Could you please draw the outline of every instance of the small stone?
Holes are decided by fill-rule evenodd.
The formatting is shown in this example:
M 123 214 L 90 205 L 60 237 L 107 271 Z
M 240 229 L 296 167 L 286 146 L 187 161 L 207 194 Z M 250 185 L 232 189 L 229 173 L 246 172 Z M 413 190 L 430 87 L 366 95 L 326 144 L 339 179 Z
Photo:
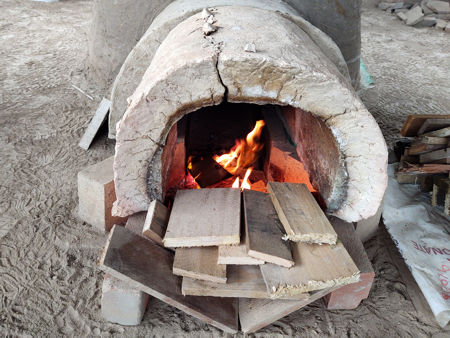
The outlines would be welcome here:
M 406 17 L 405 24 L 406 22 L 406 25 L 412 26 L 418 23 L 423 20 L 424 16 L 422 9 L 420 6 L 417 6 L 405 13 Z
M 445 32 L 450 33 L 450 22 L 448 22 L 445 28 Z
M 397 17 L 403 21 L 405 21 L 407 18 L 405 13 L 403 12 L 398 12 L 400 13 L 396 13 Z
M 394 3 L 390 2 L 381 2 L 378 4 L 378 8 L 379 8 L 386 11 L 387 9 L 392 10 L 394 6 L 399 6 L 397 5 L 401 4 L 400 7 L 396 7 L 396 8 L 400 8 L 403 7 L 403 2 Z
M 97 336 L 99 336 L 101 332 L 99 328 L 97 327 L 96 326 L 93 330 L 93 334 Z
M 205 23 L 202 27 L 202 31 L 205 36 L 209 35 L 214 32 L 217 31 L 217 27 L 207 22 L 205 22 Z
M 404 2 L 398 2 L 396 3 L 392 3 L 392 5 L 389 9 L 391 12 L 396 10 L 401 9 L 404 7 Z
M 254 43 L 247 43 L 245 46 L 244 50 L 247 52 L 257 53 L 256 52 L 256 47 Z
M 443 1 L 429 1 L 427 4 L 427 5 L 430 9 L 436 13 L 441 14 L 446 14 L 450 13 L 450 6 L 449 2 Z
M 394 9 L 393 12 L 394 13 L 396 14 L 402 12 L 406 12 L 409 10 L 406 8 L 400 8 L 398 9 Z
M 202 19 L 206 20 L 207 19 L 212 15 L 211 11 L 207 8 L 204 8 L 202 11 Z
M 437 19 L 436 22 L 436 28 L 439 29 L 443 30 L 445 29 L 447 25 L 447 21 L 439 19 Z

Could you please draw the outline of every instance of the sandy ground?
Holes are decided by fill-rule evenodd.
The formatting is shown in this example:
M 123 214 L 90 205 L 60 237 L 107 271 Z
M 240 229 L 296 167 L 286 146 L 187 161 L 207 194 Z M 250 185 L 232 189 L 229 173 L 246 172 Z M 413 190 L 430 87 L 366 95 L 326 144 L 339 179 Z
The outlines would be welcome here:
M 100 315 L 100 303 L 102 274 L 95 264 L 104 238 L 72 215 L 77 202 L 76 175 L 81 168 L 112 155 L 114 143 L 104 138 L 98 139 L 88 153 L 76 146 L 92 114 L 105 92 L 86 77 L 86 43 L 92 1 L 67 1 L 51 4 L 35 3 L 30 1 L 2 0 L 0 4 L 0 174 L 0 335 L 67 336 L 225 336 L 222 332 L 152 298 L 142 324 L 136 327 L 123 327 L 105 322 Z M 404 117 L 411 113 L 448 113 L 450 109 L 450 35 L 430 29 L 417 29 L 406 26 L 396 19 L 376 9 L 365 9 L 363 16 L 363 58 L 377 86 L 361 95 L 379 122 L 389 142 L 396 138 Z M 448 328 L 446 334 L 433 322 L 415 311 L 397 270 L 391 263 L 379 235 L 365 245 L 377 275 L 370 297 L 355 311 L 326 311 L 320 300 L 260 331 L 254 336 L 298 336 L 443 337 L 450 334 Z M 94 101 L 75 90 L 72 84 L 82 88 Z

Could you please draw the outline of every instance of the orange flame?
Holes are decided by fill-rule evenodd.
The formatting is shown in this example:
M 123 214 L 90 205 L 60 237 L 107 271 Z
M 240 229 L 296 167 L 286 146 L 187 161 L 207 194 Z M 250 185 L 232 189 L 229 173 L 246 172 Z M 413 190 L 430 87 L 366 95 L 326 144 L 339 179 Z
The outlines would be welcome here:
M 233 148 L 227 153 L 220 156 L 216 155 L 212 158 L 226 170 L 233 175 L 238 174 L 240 171 L 249 167 L 258 159 L 260 151 L 263 149 L 264 145 L 260 140 L 262 130 L 266 123 L 262 120 L 258 120 L 253 130 L 246 136 L 245 141 L 244 139 L 238 140 Z

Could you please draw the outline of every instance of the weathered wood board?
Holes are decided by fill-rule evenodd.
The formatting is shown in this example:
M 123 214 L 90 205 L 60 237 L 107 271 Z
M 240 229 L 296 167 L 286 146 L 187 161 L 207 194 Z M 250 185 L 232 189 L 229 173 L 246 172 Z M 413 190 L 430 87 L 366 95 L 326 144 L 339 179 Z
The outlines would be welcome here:
M 218 260 L 218 264 L 233 265 L 259 265 L 266 263 L 262 260 L 258 259 L 248 256 L 245 241 L 245 237 L 242 237 L 240 245 L 229 245 L 219 246 Z
M 308 292 L 357 282 L 359 279 L 360 272 L 345 248 L 342 242 L 338 241 L 336 245 L 326 245 L 312 244 L 297 242 L 291 242 L 292 252 L 295 264 L 292 268 L 288 269 L 272 264 L 265 264 L 260 266 L 261 271 L 269 293 L 273 299 L 294 295 L 300 293 Z
M 125 227 L 129 230 L 135 233 L 135 234 L 142 235 L 142 230 L 144 226 L 145 220 L 147 213 L 146 211 L 142 211 L 144 212 L 139 212 L 134 214 L 130 216 L 129 217 L 126 223 Z
M 180 276 L 220 283 L 227 283 L 227 276 L 226 265 L 217 264 L 218 258 L 218 247 L 193 247 L 191 248 L 177 248 L 176 251 L 173 266 L 173 273 Z
M 205 296 L 226 297 L 262 298 L 268 299 L 269 295 L 265 284 L 258 266 L 242 265 L 236 265 L 232 266 L 228 266 L 228 276 L 226 284 L 221 284 L 205 281 L 197 280 L 189 278 L 183 278 L 182 289 L 182 294 L 187 295 Z M 305 299 L 309 296 L 308 292 L 291 297 L 294 299 Z
M 284 227 L 287 234 L 285 238 L 295 242 L 324 243 L 332 244 L 336 243 L 337 237 L 336 233 L 323 212 L 310 192 L 304 184 L 273 182 L 269 182 L 267 188 L 280 220 Z
M 443 149 L 434 151 L 420 155 L 420 163 L 438 163 L 449 164 L 450 162 L 450 148 L 445 148 L 447 149 Z
M 450 119 L 450 115 L 423 114 L 417 114 L 413 115 L 409 115 L 405 121 L 401 131 L 401 135 L 407 137 L 417 136 L 418 131 L 424 122 L 428 119 L 432 119 L 436 118 L 443 119 Z
M 419 135 L 423 134 L 440 129 L 450 126 L 450 119 L 440 118 L 432 118 L 434 119 L 429 119 L 425 120 L 421 127 L 419 129 L 417 133 Z
M 441 129 L 430 132 L 423 134 L 422 135 L 422 136 L 431 137 L 449 137 L 450 135 L 450 127 L 446 127 L 446 128 Z
M 241 197 L 239 189 L 227 188 L 214 189 L 178 190 L 175 199 L 166 233 L 163 242 L 165 247 L 188 247 L 211 246 L 240 244 L 240 205 Z
M 79 143 L 79 146 L 85 150 L 88 150 L 98 131 L 102 125 L 105 121 L 111 107 L 111 101 L 105 98 L 103 98 L 98 107 L 93 117 L 88 126 Z
M 153 200 L 150 204 L 145 220 L 144 225 L 142 229 L 142 235 L 146 237 L 151 239 L 157 243 L 163 246 L 163 240 L 166 230 L 170 214 L 166 206 L 165 206 L 157 200 Z
M 171 305 L 203 321 L 227 332 L 235 334 L 238 330 L 238 304 L 236 298 L 227 298 L 183 296 L 181 292 L 181 278 L 172 274 L 173 253 L 122 227 L 115 226 L 111 232 L 99 263 L 102 269 L 113 276 L 129 283 L 142 291 Z
M 283 239 L 285 232 L 274 207 L 268 194 L 261 192 L 249 190 L 244 190 L 243 194 L 244 204 L 245 230 L 247 253 L 250 256 L 264 261 L 267 263 L 271 263 L 286 267 L 290 267 L 294 265 L 289 242 Z
M 288 315 L 321 298 L 331 292 L 340 288 L 340 286 L 335 287 L 322 290 L 311 293 L 307 299 L 301 300 L 277 300 L 261 299 L 239 298 L 239 319 L 241 326 L 241 331 L 245 333 L 252 333 Z

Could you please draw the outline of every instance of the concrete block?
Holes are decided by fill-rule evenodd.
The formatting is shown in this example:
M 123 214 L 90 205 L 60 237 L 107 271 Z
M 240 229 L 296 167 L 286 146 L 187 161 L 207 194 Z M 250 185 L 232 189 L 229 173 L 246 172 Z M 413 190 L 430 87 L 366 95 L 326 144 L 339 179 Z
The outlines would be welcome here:
M 101 232 L 109 231 L 114 224 L 122 225 L 126 223 L 127 217 L 113 217 L 111 214 L 112 205 L 116 198 L 114 182 L 113 166 L 114 156 L 103 161 L 88 167 L 78 173 L 78 189 L 79 205 L 78 214 L 81 219 L 88 223 Z
M 419 28 L 422 27 L 431 27 L 435 25 L 437 20 L 436 19 L 435 17 L 431 15 L 432 16 L 425 16 L 424 19 L 414 26 Z
M 123 325 L 136 325 L 140 324 L 148 304 L 149 296 L 136 288 L 130 286 L 128 283 L 118 279 L 108 274 L 105 274 L 102 288 L 101 309 L 102 315 L 107 321 Z
M 423 20 L 424 14 L 422 10 L 421 6 L 417 6 L 405 13 L 406 17 L 406 22 L 405 20 L 406 25 L 412 26 L 418 23 Z
M 407 18 L 405 13 L 403 12 L 400 12 L 396 13 L 397 16 L 400 20 L 405 21 Z
M 431 1 L 427 2 L 427 7 L 431 9 L 434 12 L 440 14 L 446 14 L 450 13 L 450 3 L 446 1 Z

